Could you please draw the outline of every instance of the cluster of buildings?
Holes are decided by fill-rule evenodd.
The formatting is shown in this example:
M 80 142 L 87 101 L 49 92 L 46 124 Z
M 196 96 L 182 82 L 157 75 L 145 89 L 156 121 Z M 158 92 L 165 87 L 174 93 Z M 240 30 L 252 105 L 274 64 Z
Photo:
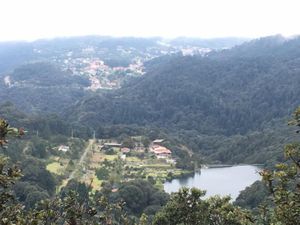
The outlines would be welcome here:
M 72 51 L 66 52 L 59 56 L 52 57 L 52 61 L 61 65 L 62 69 L 76 75 L 85 76 L 89 78 L 91 83 L 89 90 L 106 89 L 115 89 L 120 87 L 122 80 L 128 76 L 139 76 L 144 74 L 144 70 L 143 61 L 142 57 L 137 56 L 133 58 L 129 57 L 132 63 L 127 66 L 110 67 L 103 61 L 105 57 L 102 58 L 96 54 L 103 52 L 103 54 L 108 50 L 105 51 L 100 49 L 96 50 L 92 47 L 80 50 L 82 52 L 74 52 Z
M 161 145 L 164 140 L 165 139 L 157 139 L 153 141 L 149 147 L 149 151 L 155 154 L 155 156 L 159 159 L 167 159 L 171 157 L 172 151 L 169 149 Z
M 157 145 L 154 145 L 150 150 L 150 152 L 153 152 L 159 160 L 160 159 L 164 159 L 172 157 L 171 156 L 171 152 L 172 154 L 171 150 L 170 150 L 165 147 Z
M 185 56 L 189 56 L 200 55 L 204 56 L 208 53 L 211 52 L 211 49 L 209 48 L 191 47 L 185 47 L 187 48 L 182 48 L 181 51 L 182 55 Z
M 158 159 L 170 159 L 172 154 L 172 151 L 169 149 L 163 146 L 162 145 L 162 141 L 163 143 L 164 139 L 158 139 L 151 142 L 151 143 L 148 148 L 149 150 L 149 152 L 153 153 L 156 157 Z M 136 144 L 134 148 L 122 147 L 122 144 L 114 142 L 109 142 L 99 145 L 99 149 L 102 150 L 112 148 L 114 148 L 122 153 L 122 155 L 125 155 L 131 152 L 131 151 L 140 152 L 145 152 L 146 148 L 145 146 L 142 146 L 137 143 Z
M 94 91 L 98 89 L 113 89 L 120 88 L 124 79 L 129 76 L 140 76 L 144 74 L 144 62 L 160 56 L 180 53 L 183 55 L 206 55 L 211 50 L 208 48 L 203 48 L 196 46 L 173 46 L 166 42 L 158 41 L 158 45 L 148 47 L 145 49 L 140 49 L 132 47 L 118 45 L 113 48 L 108 48 L 95 46 L 91 46 L 83 48 L 66 50 L 58 53 L 56 52 L 51 58 L 52 61 L 60 65 L 63 70 L 68 71 L 73 74 L 88 77 L 91 84 L 88 89 Z M 127 66 L 109 66 L 104 62 L 111 59 L 129 60 L 131 63 Z M 34 52 L 40 54 L 45 53 L 40 49 L 34 49 Z M 6 84 L 9 85 L 9 80 L 6 79 Z

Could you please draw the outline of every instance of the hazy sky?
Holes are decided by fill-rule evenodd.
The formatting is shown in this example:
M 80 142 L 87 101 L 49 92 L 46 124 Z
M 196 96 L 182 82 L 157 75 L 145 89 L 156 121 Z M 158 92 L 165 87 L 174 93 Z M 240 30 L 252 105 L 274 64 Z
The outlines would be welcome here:
M 0 41 L 7 40 L 32 40 L 40 38 L 49 38 L 59 36 L 87 35 L 91 34 L 121 36 L 161 36 L 166 37 L 187 36 L 208 38 L 215 37 L 235 36 L 244 37 L 258 37 L 281 33 L 286 36 L 300 34 L 300 0 L 295 0 L 0 0 Z

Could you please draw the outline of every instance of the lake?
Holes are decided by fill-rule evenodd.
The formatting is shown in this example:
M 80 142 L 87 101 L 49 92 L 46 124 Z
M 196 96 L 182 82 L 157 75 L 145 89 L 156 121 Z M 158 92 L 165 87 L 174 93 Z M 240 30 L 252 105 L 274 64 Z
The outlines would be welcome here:
M 239 194 L 239 192 L 245 189 L 245 188 L 261 178 L 257 171 L 261 170 L 258 167 L 250 165 L 240 165 L 238 166 L 227 167 L 217 168 L 213 168 L 201 169 L 201 173 L 197 172 L 191 177 L 175 179 L 170 182 L 165 182 L 164 189 L 167 193 L 176 192 L 182 187 L 195 187 L 206 191 L 206 197 L 212 196 L 217 194 L 223 196 L 230 195 L 234 201 Z

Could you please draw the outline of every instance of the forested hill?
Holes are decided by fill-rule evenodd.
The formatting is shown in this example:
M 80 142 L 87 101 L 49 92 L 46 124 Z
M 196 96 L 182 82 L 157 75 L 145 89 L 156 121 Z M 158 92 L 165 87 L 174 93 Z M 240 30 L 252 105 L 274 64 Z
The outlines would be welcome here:
M 253 58 L 253 57 L 257 58 L 262 57 L 262 58 L 267 57 L 275 59 L 276 58 L 289 60 L 288 59 L 299 58 L 299 52 L 298 50 L 300 46 L 299 37 L 290 38 L 288 39 L 280 35 L 270 36 L 252 40 L 241 45 L 234 46 L 230 51 L 224 51 L 220 52 L 211 54 L 211 56 L 218 58 L 223 58 L 225 59 L 229 57 L 246 58 Z
M 116 89 L 122 86 L 127 80 L 144 74 L 144 63 L 153 58 L 170 54 L 204 54 L 213 49 L 220 49 L 233 46 L 246 40 L 236 38 L 202 39 L 180 38 L 172 40 L 167 40 L 160 38 L 111 37 L 99 36 L 85 36 L 81 37 L 59 38 L 47 40 L 39 40 L 32 42 L 0 42 L 0 104 L 8 100 L 18 106 L 21 111 L 25 111 L 29 113 L 54 113 L 61 114 L 64 110 L 75 102 L 83 97 L 91 94 L 90 90 Z
M 0 104 L 4 101 L 10 101 L 17 105 L 20 110 L 25 112 L 29 112 L 37 114 L 42 113 L 59 113 L 61 112 L 70 105 L 86 94 L 85 88 L 89 86 L 89 82 L 88 78 L 79 76 L 63 71 L 51 63 L 45 62 L 37 62 L 24 65 L 17 68 L 10 74 L 0 74 Z
M 202 134 L 222 134 L 227 135 L 242 134 L 263 128 L 265 124 L 272 120 L 288 116 L 300 102 L 298 97 L 300 93 L 300 48 L 296 48 L 300 43 L 300 38 L 289 40 L 283 40 L 277 36 L 253 41 L 232 49 L 212 54 L 208 57 L 192 56 L 187 57 L 177 56 L 168 56 L 155 59 L 147 64 L 147 74 L 143 77 L 130 83 L 120 90 L 109 94 L 88 98 L 78 103 L 67 115 L 70 120 L 95 126 L 105 123 L 122 124 L 151 124 L 172 129 L 195 130 Z

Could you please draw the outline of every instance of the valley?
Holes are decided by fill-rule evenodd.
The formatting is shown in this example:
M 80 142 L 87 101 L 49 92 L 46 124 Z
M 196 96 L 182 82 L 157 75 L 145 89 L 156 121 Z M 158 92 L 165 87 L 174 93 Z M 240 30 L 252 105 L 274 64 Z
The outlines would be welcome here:
M 42 40 L 26 43 L 9 43 L 0 47 L 0 58 L 6 58 L 0 65 L 0 94 L 1 144 L 0 164 L 14 198 L 23 206 L 26 212 L 39 212 L 25 215 L 40 215 L 49 212 L 38 211 L 42 204 L 57 213 L 59 224 L 64 224 L 61 206 L 69 213 L 79 212 L 79 218 L 95 213 L 94 221 L 100 218 L 117 221 L 127 220 L 133 225 L 147 216 L 148 224 L 165 225 L 164 220 L 172 221 L 173 206 L 182 206 L 181 202 L 195 201 L 196 205 L 203 207 L 197 216 L 218 214 L 226 209 L 232 214 L 242 216 L 247 225 L 259 220 L 256 208 L 262 203 L 269 204 L 269 199 L 282 196 L 271 185 L 282 185 L 284 193 L 295 193 L 294 187 L 297 181 L 297 162 L 299 146 L 295 144 L 299 138 L 295 128 L 287 125 L 290 118 L 298 126 L 299 87 L 300 37 L 288 39 L 278 35 L 251 40 L 230 39 L 206 41 L 201 39 L 121 38 L 91 36 Z M 288 201 L 298 204 L 295 194 Z M 19 54 L 9 64 L 10 55 Z M 221 207 L 220 212 L 213 212 L 217 205 Z M 268 207 L 275 211 L 273 202 Z M 9 182 L 13 175 L 17 181 Z M 204 191 L 193 188 L 207 189 L 207 196 Z M 216 168 L 204 168 L 212 164 Z M 259 169 L 250 165 L 259 164 Z M 4 186 L 3 193 L 8 190 Z

